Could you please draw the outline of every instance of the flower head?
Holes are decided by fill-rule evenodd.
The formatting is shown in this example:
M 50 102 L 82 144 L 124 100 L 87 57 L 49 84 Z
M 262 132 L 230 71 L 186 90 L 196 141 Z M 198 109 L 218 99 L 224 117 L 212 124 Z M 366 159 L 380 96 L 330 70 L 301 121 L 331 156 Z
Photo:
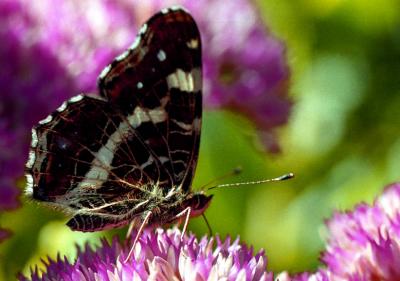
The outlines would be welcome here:
M 261 22 L 260 18 L 254 6 L 247 1 L 212 1 L 206 1 L 209 9 L 203 9 L 204 14 L 198 16 L 204 42 L 209 42 L 204 54 L 205 68 L 205 96 L 206 102 L 212 106 L 226 108 L 239 112 L 253 121 L 257 128 L 264 145 L 270 150 L 276 150 L 277 148 L 271 129 L 286 123 L 288 118 L 291 105 L 287 95 L 288 91 L 287 87 L 289 76 L 288 67 L 286 63 L 285 49 L 284 45 L 269 33 Z M 214 18 L 226 20 L 211 20 Z
M 386 191 L 378 198 L 372 206 L 361 204 L 356 207 L 354 211 L 343 213 L 336 213 L 331 220 L 327 222 L 328 229 L 330 233 L 329 243 L 325 253 L 323 255 L 322 260 L 334 274 L 344 278 L 356 278 L 353 280 L 396 280 L 400 279 L 400 184 L 398 183 L 387 187 Z
M 329 239 L 327 247 L 321 259 L 325 266 L 315 273 L 304 273 L 300 275 L 290 277 L 287 273 L 283 273 L 278 276 L 280 281 L 292 280 L 297 281 L 309 280 L 316 281 L 339 281 L 352 280 L 357 281 L 380 280 L 384 281 L 395 280 L 400 280 L 400 183 L 396 183 L 387 187 L 383 194 L 377 198 L 372 206 L 364 203 L 357 205 L 353 211 L 345 212 L 336 212 L 331 219 L 327 221 L 327 225 L 329 233 Z
M 55 260 L 49 260 L 46 264 L 46 272 L 40 273 L 36 270 L 28 277 L 20 276 L 19 280 L 107 280 L 234 280 L 272 280 L 272 274 L 266 272 L 266 259 L 263 252 L 253 255 L 253 251 L 240 243 L 238 239 L 232 242 L 229 237 L 223 242 L 218 237 L 209 239 L 205 237 L 198 241 L 193 235 L 185 236 L 181 239 L 181 232 L 177 229 L 166 230 L 158 229 L 154 232 L 147 231 L 142 234 L 136 247 L 134 256 L 128 262 L 124 261 L 130 249 L 130 245 L 122 244 L 116 239 L 109 243 L 105 239 L 97 250 L 92 250 L 87 244 L 84 249 L 79 251 L 75 262 L 71 263 L 65 258 L 59 257 Z

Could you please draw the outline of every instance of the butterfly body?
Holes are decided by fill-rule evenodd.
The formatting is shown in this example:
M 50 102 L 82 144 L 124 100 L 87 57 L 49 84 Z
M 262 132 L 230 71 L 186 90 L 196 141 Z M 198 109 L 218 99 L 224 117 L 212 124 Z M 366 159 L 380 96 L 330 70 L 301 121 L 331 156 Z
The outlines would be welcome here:
M 134 44 L 103 70 L 99 76 L 99 95 L 78 95 L 63 103 L 59 108 L 33 128 L 29 158 L 26 164 L 27 194 L 34 199 L 62 209 L 73 216 L 67 224 L 72 230 L 93 231 L 122 226 L 132 222 L 136 225 L 143 223 L 150 225 L 162 225 L 176 221 L 186 209 L 191 216 L 202 214 L 212 198 L 201 192 L 195 193 L 190 190 L 199 152 L 202 106 L 201 41 L 199 31 L 192 17 L 182 8 L 169 8 L 161 11 L 143 25 Z

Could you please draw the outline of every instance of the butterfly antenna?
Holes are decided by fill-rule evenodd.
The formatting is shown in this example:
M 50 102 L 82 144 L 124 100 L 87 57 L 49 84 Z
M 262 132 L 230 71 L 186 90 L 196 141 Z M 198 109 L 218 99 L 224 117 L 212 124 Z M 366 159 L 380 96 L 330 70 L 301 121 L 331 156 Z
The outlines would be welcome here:
M 236 183 L 222 184 L 216 185 L 209 188 L 207 189 L 209 190 L 222 187 L 235 187 L 243 185 L 252 185 L 265 183 L 269 182 L 273 182 L 282 181 L 290 179 L 294 177 L 294 175 L 293 173 L 289 173 L 275 178 L 268 179 L 255 181 L 243 182 Z
M 209 236 L 211 237 L 213 236 L 213 232 L 211 227 L 204 213 L 202 213 L 202 216 L 207 226 L 209 232 Z
M 216 178 L 204 185 L 199 189 L 204 190 L 206 187 L 216 183 L 217 182 L 222 180 L 226 178 L 238 175 L 242 172 L 242 168 L 239 166 L 231 170 L 230 172 Z

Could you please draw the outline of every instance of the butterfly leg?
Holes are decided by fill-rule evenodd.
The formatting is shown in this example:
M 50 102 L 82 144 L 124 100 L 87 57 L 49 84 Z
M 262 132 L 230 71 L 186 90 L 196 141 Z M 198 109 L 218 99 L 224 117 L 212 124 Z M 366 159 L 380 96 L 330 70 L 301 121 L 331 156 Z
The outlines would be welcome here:
M 139 238 L 148 222 L 152 213 L 150 210 L 146 215 L 137 233 L 133 244 L 129 252 L 127 257 L 124 262 L 128 262 L 133 254 L 134 250 Z M 128 231 L 131 230 L 131 224 Z M 132 227 L 133 229 L 133 226 Z
M 133 229 L 135 225 L 135 223 L 133 220 L 129 225 L 126 236 L 126 240 L 127 239 L 131 236 Z
M 176 218 L 180 218 L 181 217 L 186 213 L 185 221 L 184 224 L 181 235 L 181 240 L 182 240 L 187 228 L 187 226 L 189 222 L 191 212 L 192 208 L 191 207 L 187 207 L 187 208 L 183 210 L 183 211 L 176 215 Z
M 209 236 L 212 237 L 213 235 L 212 229 L 205 215 L 204 214 L 203 212 L 202 215 L 202 216 L 205 221 L 206 224 L 209 232 Z

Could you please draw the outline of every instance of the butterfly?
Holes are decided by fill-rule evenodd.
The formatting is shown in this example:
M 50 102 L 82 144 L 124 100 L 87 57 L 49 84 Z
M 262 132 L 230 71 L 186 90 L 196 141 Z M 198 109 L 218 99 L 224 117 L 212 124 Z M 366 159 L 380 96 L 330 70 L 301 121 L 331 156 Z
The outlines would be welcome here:
M 199 153 L 202 107 L 202 72 L 201 41 L 198 27 L 190 14 L 179 6 L 160 11 L 143 24 L 132 46 L 112 61 L 100 74 L 98 80 L 99 95 L 77 95 L 66 101 L 56 110 L 32 129 L 32 138 L 28 160 L 26 164 L 27 194 L 33 199 L 63 210 L 72 216 L 66 225 L 73 230 L 88 232 L 120 227 L 131 223 L 133 227 L 160 226 L 172 223 L 186 216 L 185 229 L 189 218 L 204 213 L 213 196 L 191 191 L 191 187 Z

